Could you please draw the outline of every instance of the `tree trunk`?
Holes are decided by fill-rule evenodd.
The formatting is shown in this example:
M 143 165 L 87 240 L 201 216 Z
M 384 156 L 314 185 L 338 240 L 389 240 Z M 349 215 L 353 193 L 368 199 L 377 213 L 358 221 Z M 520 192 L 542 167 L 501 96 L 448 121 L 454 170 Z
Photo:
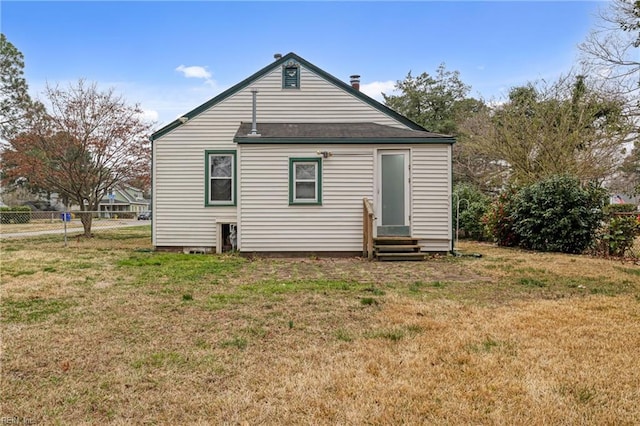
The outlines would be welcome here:
M 80 212 L 81 222 L 82 223 L 84 230 L 84 236 L 87 238 L 92 238 L 91 228 L 92 224 L 92 213 L 90 212 L 82 212 L 81 214 Z

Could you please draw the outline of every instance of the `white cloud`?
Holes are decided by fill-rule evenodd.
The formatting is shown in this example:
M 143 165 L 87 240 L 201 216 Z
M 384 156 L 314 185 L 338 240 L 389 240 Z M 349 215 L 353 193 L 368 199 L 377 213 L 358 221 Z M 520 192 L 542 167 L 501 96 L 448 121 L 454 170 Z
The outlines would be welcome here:
M 605 66 L 603 67 L 599 67 L 596 71 L 598 76 L 603 79 L 607 79 L 612 75 L 613 71 L 611 67 Z
M 198 66 L 189 66 L 179 65 L 175 70 L 182 73 L 184 77 L 189 78 L 194 78 L 205 79 L 204 83 L 211 89 L 218 90 L 218 85 L 216 81 L 212 79 L 212 75 L 210 71 L 208 71 L 206 67 Z
M 205 67 L 197 66 L 189 66 L 179 65 L 175 70 L 182 73 L 186 78 L 192 78 L 211 79 L 212 75 Z
M 387 81 L 382 81 L 384 82 L 377 81 L 360 85 L 360 90 L 367 95 L 381 102 L 383 102 L 382 92 L 388 95 L 396 94 L 394 89 L 396 82 L 391 80 Z
M 492 108 L 497 108 L 502 106 L 506 104 L 507 103 L 507 99 L 505 98 L 502 98 L 498 99 L 493 99 L 486 102 L 487 106 L 488 106 Z
M 140 117 L 144 120 L 150 122 L 157 122 L 159 118 L 159 112 L 155 110 L 148 109 L 143 111 Z

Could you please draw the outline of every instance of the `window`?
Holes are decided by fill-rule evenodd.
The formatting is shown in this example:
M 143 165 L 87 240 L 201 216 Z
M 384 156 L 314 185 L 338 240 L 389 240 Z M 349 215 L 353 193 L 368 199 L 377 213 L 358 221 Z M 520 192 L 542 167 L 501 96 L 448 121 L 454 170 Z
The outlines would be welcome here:
M 290 158 L 289 163 L 289 204 L 297 204 L 322 205 L 322 165 L 321 158 Z
M 217 206 L 224 205 L 229 206 L 236 205 L 236 150 L 228 151 L 206 151 L 205 190 L 205 205 L 210 206 Z
M 300 67 L 298 63 L 292 60 L 286 63 L 283 67 L 283 89 L 300 89 Z

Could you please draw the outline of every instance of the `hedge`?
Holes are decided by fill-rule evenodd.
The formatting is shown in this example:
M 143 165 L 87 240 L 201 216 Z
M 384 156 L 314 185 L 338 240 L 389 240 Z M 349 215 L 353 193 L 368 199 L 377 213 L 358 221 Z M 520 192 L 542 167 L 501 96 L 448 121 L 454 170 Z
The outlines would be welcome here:
M 17 207 L 0 207 L 0 223 L 5 224 L 20 224 L 29 223 L 31 220 L 31 209 L 26 206 L 19 206 Z

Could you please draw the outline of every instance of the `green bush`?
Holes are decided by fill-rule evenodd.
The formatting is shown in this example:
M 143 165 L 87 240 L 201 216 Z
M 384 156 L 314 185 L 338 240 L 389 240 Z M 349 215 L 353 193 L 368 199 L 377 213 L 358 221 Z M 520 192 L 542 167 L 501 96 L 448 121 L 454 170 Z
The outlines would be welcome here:
M 634 246 L 635 240 L 640 234 L 640 223 L 638 217 L 631 215 L 627 215 L 623 216 L 613 216 L 609 222 L 608 227 L 602 238 L 604 240 L 605 246 L 608 250 L 608 254 L 612 256 L 624 256 L 626 252 Z
M 593 242 L 604 215 L 602 208 L 604 204 L 605 196 L 604 190 L 592 186 L 584 188 L 576 178 L 564 175 L 553 177 L 524 188 L 520 190 L 515 198 L 510 216 L 513 221 L 513 228 L 518 237 L 520 246 L 527 249 L 571 253 L 581 253 Z
M 5 224 L 23 224 L 31 222 L 31 209 L 26 206 L 20 206 L 16 207 L 0 207 L 0 223 Z
M 637 205 L 628 203 L 623 204 L 609 204 L 605 205 L 604 209 L 604 213 L 607 215 L 618 213 L 632 213 L 637 211 Z
M 510 187 L 499 194 L 489 206 L 482 219 L 485 229 L 485 233 L 494 241 L 499 245 L 512 247 L 518 245 L 519 239 L 517 234 L 514 229 L 514 224 L 511 215 L 513 208 L 513 203 L 518 190 L 514 187 Z
M 458 221 L 459 230 L 464 232 L 464 236 L 475 240 L 482 241 L 487 238 L 482 219 L 488 208 L 490 203 L 490 199 L 474 186 L 467 183 L 456 184 L 453 192 L 454 196 L 454 200 L 457 204 L 460 199 L 459 206 L 459 223 Z M 456 206 L 454 204 L 453 219 L 453 225 L 455 230 L 457 217 Z

